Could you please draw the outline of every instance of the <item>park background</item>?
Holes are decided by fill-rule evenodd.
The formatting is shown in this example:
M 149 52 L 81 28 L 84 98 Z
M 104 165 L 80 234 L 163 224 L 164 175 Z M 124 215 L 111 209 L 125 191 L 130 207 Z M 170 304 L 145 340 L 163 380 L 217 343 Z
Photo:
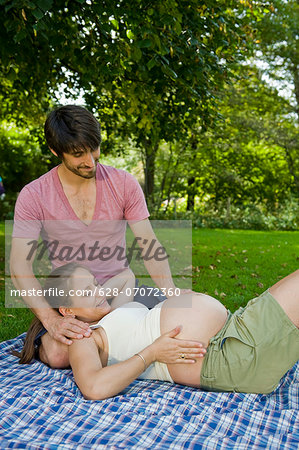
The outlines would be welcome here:
M 1 42 L 0 65 L 0 172 L 6 189 L 5 198 L 0 200 L 0 288 L 0 340 L 11 338 L 26 330 L 32 315 L 27 309 L 8 309 L 4 307 L 4 220 L 13 218 L 15 200 L 22 187 L 59 163 L 50 153 L 43 138 L 43 125 L 49 111 L 58 105 L 72 103 L 86 106 L 100 121 L 102 128 L 101 162 L 129 171 L 138 179 L 144 191 L 152 219 L 187 219 L 193 222 L 193 256 L 192 263 L 193 289 L 212 294 L 233 311 L 298 267 L 299 253 L 299 157 L 298 131 L 299 113 L 299 6 L 296 0 L 251 1 L 247 0 L 226 1 L 122 0 L 117 1 L 63 0 L 0 0 Z

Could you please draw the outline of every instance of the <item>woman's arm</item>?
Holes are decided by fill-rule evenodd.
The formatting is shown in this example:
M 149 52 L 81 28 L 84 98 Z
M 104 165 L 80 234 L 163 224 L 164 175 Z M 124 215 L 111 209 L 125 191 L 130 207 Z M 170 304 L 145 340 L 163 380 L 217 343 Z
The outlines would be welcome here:
M 145 366 L 143 359 L 139 356 L 135 355 L 123 362 L 118 363 L 114 365 L 103 367 L 99 356 L 98 347 L 93 337 L 74 341 L 69 348 L 69 357 L 75 380 L 80 390 L 86 399 L 93 400 L 102 400 L 116 395 L 130 384 L 144 372 Z M 187 341 L 173 338 L 181 332 L 180 327 L 177 327 L 170 332 L 164 334 L 153 342 L 153 343 L 138 353 L 143 356 L 146 363 L 146 368 L 155 361 L 159 361 L 167 364 L 178 363 L 188 364 L 196 362 L 193 360 L 205 352 L 200 343 L 193 341 Z M 183 360 L 179 358 L 180 353 L 185 353 L 188 358 Z
M 69 356 L 71 365 L 76 383 L 85 398 L 89 400 L 102 400 L 113 396 L 119 393 L 139 376 L 145 370 L 143 361 L 140 357 L 134 356 L 123 362 L 103 368 L 99 356 L 98 347 L 93 338 L 86 338 L 75 342 L 69 348 Z M 142 353 L 148 364 L 153 363 L 151 349 L 144 349 Z
M 104 290 L 104 295 L 108 298 L 113 298 L 111 304 L 112 310 L 113 310 L 120 306 L 133 300 L 134 295 L 135 281 L 135 277 L 133 272 L 129 269 L 125 269 L 124 271 L 106 281 L 100 289 Z M 108 292 L 110 295 L 106 296 Z

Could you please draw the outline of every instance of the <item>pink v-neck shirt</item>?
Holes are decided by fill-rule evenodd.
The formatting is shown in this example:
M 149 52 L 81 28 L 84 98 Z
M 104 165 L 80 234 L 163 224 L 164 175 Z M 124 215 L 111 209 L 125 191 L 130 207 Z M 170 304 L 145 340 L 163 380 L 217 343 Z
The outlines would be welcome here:
M 57 172 L 58 166 L 48 172 L 24 187 L 18 197 L 15 208 L 13 238 L 31 238 L 34 242 L 28 246 L 28 256 L 40 236 L 49 247 L 48 251 L 53 268 L 57 267 L 72 261 L 77 262 L 88 267 L 101 283 L 120 272 L 126 267 L 125 250 L 126 246 L 125 237 L 127 221 L 136 222 L 148 218 L 149 214 L 141 187 L 135 178 L 126 171 L 103 165 L 98 163 L 96 174 L 96 204 L 92 222 L 88 225 L 84 224 L 76 215 L 65 194 Z M 43 243 L 37 249 L 37 256 L 42 254 Z

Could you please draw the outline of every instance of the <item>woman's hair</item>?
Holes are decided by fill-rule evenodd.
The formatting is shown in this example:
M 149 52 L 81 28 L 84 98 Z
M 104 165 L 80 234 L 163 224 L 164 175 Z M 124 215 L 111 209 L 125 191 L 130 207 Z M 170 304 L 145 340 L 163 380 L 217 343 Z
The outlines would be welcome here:
M 59 267 L 52 271 L 48 278 L 46 280 L 43 288 L 46 299 L 50 306 L 58 312 L 59 306 L 71 306 L 72 304 L 70 294 L 69 296 L 70 280 L 71 276 L 77 268 L 82 268 L 89 270 L 85 266 L 75 263 L 70 263 Z M 38 345 L 35 341 L 39 334 L 44 328 L 40 320 L 36 317 L 34 317 L 26 334 L 23 348 L 20 352 L 12 351 L 12 355 L 19 357 L 19 364 L 29 364 L 34 359 L 39 359 L 39 350 Z M 59 291 L 64 294 L 57 297 L 50 292 L 54 292 L 54 294 Z M 53 291 L 49 290 L 53 287 Z
M 77 263 L 72 262 L 59 267 L 52 271 L 46 280 L 43 287 L 44 296 L 48 303 L 52 308 L 57 310 L 61 306 L 67 307 L 72 305 L 72 298 L 69 294 L 71 278 L 76 269 L 81 268 L 88 270 L 90 270 L 84 266 Z M 59 296 L 55 296 L 57 292 L 59 292 Z
M 38 354 L 38 348 L 35 344 L 35 340 L 39 333 L 43 330 L 43 326 L 40 320 L 36 317 L 34 317 L 27 332 L 23 348 L 20 353 L 14 350 L 11 353 L 15 356 L 19 357 L 19 364 L 28 364 L 34 359 L 39 359 Z

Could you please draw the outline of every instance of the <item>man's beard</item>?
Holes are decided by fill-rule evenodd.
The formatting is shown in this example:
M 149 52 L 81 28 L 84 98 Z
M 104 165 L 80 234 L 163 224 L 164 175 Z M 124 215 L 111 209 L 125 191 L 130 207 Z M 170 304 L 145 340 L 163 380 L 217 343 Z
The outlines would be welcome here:
M 88 179 L 94 178 L 96 175 L 96 168 L 98 160 L 95 161 L 95 165 L 94 170 L 90 171 L 85 171 L 84 167 L 80 167 L 78 168 L 71 166 L 64 160 L 63 160 L 65 167 L 73 173 L 83 178 Z

